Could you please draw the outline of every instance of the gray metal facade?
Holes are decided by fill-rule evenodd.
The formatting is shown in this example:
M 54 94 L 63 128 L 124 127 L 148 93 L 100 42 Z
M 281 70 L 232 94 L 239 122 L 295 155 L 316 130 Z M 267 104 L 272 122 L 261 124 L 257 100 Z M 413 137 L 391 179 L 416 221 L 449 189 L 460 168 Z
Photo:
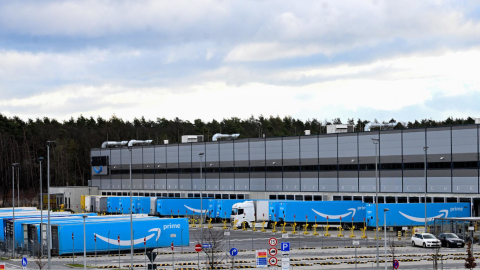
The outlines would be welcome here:
M 199 168 L 200 164 L 199 153 L 205 153 L 203 164 L 205 190 L 212 191 L 253 192 L 332 192 L 341 194 L 364 193 L 375 193 L 375 148 L 371 138 L 379 138 L 379 171 L 380 193 L 424 193 L 426 187 L 428 193 L 453 193 L 474 194 L 479 193 L 479 158 L 480 132 L 479 125 L 364 132 L 287 137 L 257 138 L 225 141 L 160 145 L 139 146 L 132 148 L 133 190 L 184 191 L 200 191 Z M 92 186 L 98 186 L 100 190 L 128 190 L 130 182 L 129 173 L 130 153 L 127 147 L 121 148 L 97 148 L 91 150 L 91 156 L 109 156 L 108 175 L 98 175 L 92 168 Z M 427 185 L 425 185 L 424 166 L 424 146 L 428 146 L 428 156 Z

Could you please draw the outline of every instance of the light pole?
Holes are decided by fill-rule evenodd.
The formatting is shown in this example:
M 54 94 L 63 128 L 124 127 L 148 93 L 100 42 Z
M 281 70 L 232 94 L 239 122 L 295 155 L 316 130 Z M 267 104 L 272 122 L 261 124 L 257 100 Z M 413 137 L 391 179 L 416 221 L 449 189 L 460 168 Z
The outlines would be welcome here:
M 133 200 L 132 193 L 133 195 L 132 186 L 132 151 L 133 145 L 145 145 L 149 144 L 153 141 L 151 140 L 130 140 L 127 145 L 130 152 L 130 173 L 129 171 L 130 177 L 130 204 L 128 208 L 130 212 L 130 222 L 131 242 L 131 264 L 130 269 L 133 269 L 133 262 L 134 246 L 133 225 Z
M 19 166 L 17 166 L 17 206 L 20 207 L 19 196 L 19 184 L 20 180 L 19 182 L 20 179 Z
M 386 225 L 387 221 L 386 216 L 387 211 L 389 211 L 389 209 L 388 208 L 384 208 L 384 231 L 385 245 L 384 243 L 385 255 L 384 259 L 385 261 L 385 270 L 387 270 L 387 244 Z
M 427 181 L 427 151 L 428 147 L 426 145 L 423 149 L 425 153 L 424 171 L 425 181 L 425 191 L 424 196 L 425 214 L 425 234 L 427 231 L 427 186 L 428 188 Z
M 133 201 L 132 192 L 133 192 L 132 187 L 132 144 L 131 146 L 129 141 L 128 148 L 128 149 L 130 153 L 130 168 L 129 172 L 130 176 L 130 203 L 129 207 L 130 211 L 130 222 L 131 242 L 131 258 L 130 269 L 133 269 L 133 255 L 134 251 L 133 244 L 134 246 L 133 231 L 133 212 L 132 205 Z
M 377 150 L 377 146 L 379 143 L 379 139 L 373 138 L 372 137 L 372 141 L 375 146 L 375 178 L 376 194 L 375 198 L 376 212 L 375 216 L 376 232 L 376 244 L 377 254 L 376 258 L 377 262 L 377 269 L 379 266 L 379 251 L 378 232 L 378 188 L 379 185 L 378 180 L 378 163 Z
M 200 163 L 200 175 L 201 185 L 200 189 L 201 203 L 201 207 L 200 211 L 201 217 L 201 225 L 200 223 L 201 231 L 201 243 L 203 247 L 203 183 L 202 168 L 202 164 L 204 153 L 199 153 Z
M 84 270 L 86 270 L 86 236 L 85 221 L 87 217 L 87 215 L 83 215 L 82 218 L 83 216 L 83 230 L 84 234 L 83 232 L 84 252 Z
M 14 193 L 15 187 L 15 167 L 17 167 L 21 164 L 19 163 L 13 163 L 12 166 L 12 212 L 13 216 L 12 223 L 12 233 L 13 231 L 12 238 L 12 257 L 15 257 L 15 191 Z
M 47 224 L 47 243 L 48 263 L 48 269 L 50 270 L 51 268 L 51 259 L 50 240 L 50 206 L 50 177 L 50 157 L 49 152 L 50 146 L 54 144 L 56 142 L 54 141 L 47 141 L 47 198 L 48 209 Z
M 42 162 L 44 159 L 43 157 L 39 157 L 40 167 L 40 202 L 41 214 L 40 233 L 40 248 L 39 257 L 41 258 L 43 254 L 42 255 L 43 241 L 43 235 L 42 231 L 43 223 L 43 204 L 42 185 Z

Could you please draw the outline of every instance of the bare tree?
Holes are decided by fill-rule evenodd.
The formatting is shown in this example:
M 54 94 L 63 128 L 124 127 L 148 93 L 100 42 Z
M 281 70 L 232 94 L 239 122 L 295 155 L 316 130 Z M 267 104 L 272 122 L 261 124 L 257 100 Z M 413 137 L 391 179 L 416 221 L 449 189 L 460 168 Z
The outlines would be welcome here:
M 471 241 L 467 243 L 467 257 L 465 259 L 465 268 L 468 269 L 472 269 L 476 267 L 475 257 L 474 259 L 471 248 L 472 243 Z
M 438 269 L 438 259 L 442 259 L 442 255 L 440 255 L 440 251 L 441 247 L 436 247 L 433 254 L 431 254 L 433 263 L 433 269 Z
M 43 262 L 42 260 L 42 256 L 39 257 L 38 256 L 35 262 L 40 270 L 42 270 L 46 263 L 47 262 Z
M 389 262 L 387 266 L 388 269 L 394 269 L 393 264 L 395 260 L 396 250 L 396 246 L 394 238 L 391 238 L 389 242 L 390 242 L 390 246 L 389 247 L 388 252 L 391 256 L 392 259 Z M 387 258 L 384 259 L 387 260 Z
M 214 269 L 225 260 L 225 255 L 223 255 L 224 247 L 223 242 L 224 244 L 224 234 L 223 230 L 221 230 L 210 228 L 205 228 L 203 231 L 203 243 L 212 245 L 212 248 L 204 248 L 202 251 L 206 254 L 207 258 L 207 269 Z M 199 234 L 196 234 L 196 240 L 200 240 Z

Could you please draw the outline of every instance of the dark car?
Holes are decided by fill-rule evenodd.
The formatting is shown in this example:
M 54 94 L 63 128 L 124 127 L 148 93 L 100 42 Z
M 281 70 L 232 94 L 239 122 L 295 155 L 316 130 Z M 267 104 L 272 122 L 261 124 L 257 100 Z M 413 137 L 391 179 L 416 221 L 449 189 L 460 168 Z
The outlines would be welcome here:
M 442 233 L 438 235 L 438 238 L 441 242 L 442 246 L 451 247 L 463 247 L 465 246 L 465 242 L 455 234 L 453 233 Z

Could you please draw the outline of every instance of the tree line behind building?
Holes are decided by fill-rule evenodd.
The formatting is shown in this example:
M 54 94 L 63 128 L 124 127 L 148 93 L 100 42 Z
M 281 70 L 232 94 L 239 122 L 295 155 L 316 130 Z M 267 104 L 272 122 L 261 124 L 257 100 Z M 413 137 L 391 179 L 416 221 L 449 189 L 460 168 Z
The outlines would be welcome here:
M 23 197 L 34 197 L 39 189 L 39 157 L 44 157 L 42 174 L 44 191 L 46 191 L 47 167 L 47 153 L 46 141 L 55 140 L 55 145 L 51 148 L 50 157 L 51 186 L 65 186 L 86 185 L 90 175 L 90 148 L 99 148 L 103 141 L 124 141 L 132 139 L 147 140 L 153 140 L 153 144 L 162 144 L 166 139 L 171 143 L 180 143 L 182 135 L 203 135 L 206 142 L 216 133 L 232 134 L 237 133 L 241 134 L 239 139 L 246 138 L 270 137 L 304 135 L 304 130 L 309 130 L 312 135 L 326 133 L 326 126 L 332 124 L 346 124 L 355 125 L 355 131 L 363 131 L 364 126 L 371 121 L 352 118 L 343 123 L 340 118 L 329 120 L 319 120 L 315 118 L 306 120 L 296 119 L 289 116 L 285 117 L 274 116 L 266 117 L 262 116 L 245 119 L 234 117 L 220 121 L 214 120 L 206 122 L 200 119 L 190 121 L 177 118 L 171 120 L 159 117 L 155 120 L 147 120 L 143 117 L 128 122 L 113 115 L 110 119 L 96 118 L 86 118 L 82 116 L 61 122 L 47 117 L 34 119 L 23 120 L 15 116 L 10 118 L 0 114 L 0 180 L 2 205 L 8 205 L 11 197 L 12 183 L 12 163 L 20 163 L 19 176 L 15 169 L 15 178 L 20 180 L 20 187 Z M 474 124 L 475 120 L 469 116 L 467 119 L 450 117 L 442 121 L 436 121 L 429 119 L 417 120 L 406 123 L 406 127 L 401 124 L 396 125 L 395 129 Z M 396 119 L 390 119 L 387 123 L 394 123 Z

